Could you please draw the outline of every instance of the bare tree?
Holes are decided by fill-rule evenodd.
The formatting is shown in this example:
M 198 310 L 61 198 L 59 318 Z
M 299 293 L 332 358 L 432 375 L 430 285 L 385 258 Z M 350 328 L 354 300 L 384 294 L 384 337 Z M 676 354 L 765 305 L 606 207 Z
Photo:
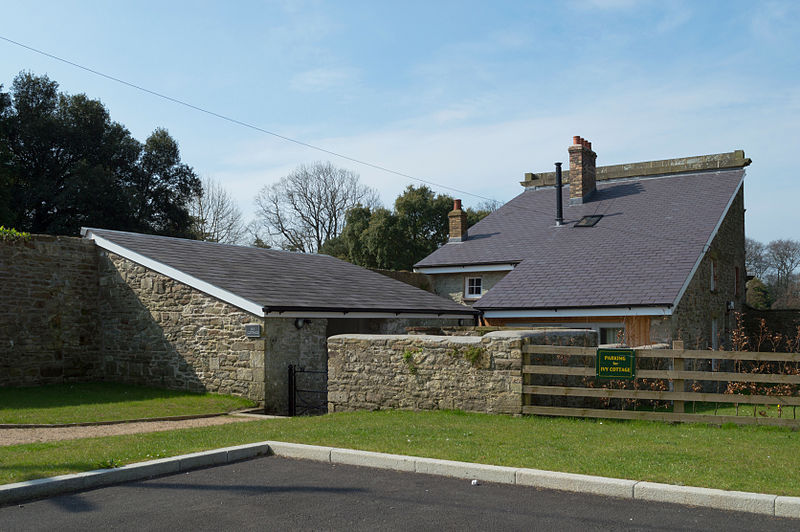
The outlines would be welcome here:
M 326 241 L 339 235 L 343 228 L 347 210 L 357 205 L 373 207 L 379 204 L 377 191 L 360 183 L 358 174 L 349 170 L 335 167 L 329 162 L 317 162 L 311 165 L 301 165 L 277 183 L 263 187 L 255 198 L 259 225 L 259 240 L 271 246 L 294 251 L 317 252 Z
M 765 274 L 769 268 L 769 264 L 767 260 L 767 253 L 766 246 L 757 240 L 745 238 L 745 263 L 747 274 L 763 280 Z
M 241 243 L 246 231 L 242 218 L 242 214 L 235 202 L 218 182 L 209 178 L 203 178 L 202 183 L 202 194 L 195 196 L 190 204 L 190 213 L 193 219 L 195 233 L 199 239 L 209 241 L 230 244 Z
M 800 265 L 800 242 L 794 240 L 782 239 L 771 241 L 767 246 L 767 260 L 770 269 L 775 278 L 775 285 L 783 291 L 790 285 L 795 271 Z

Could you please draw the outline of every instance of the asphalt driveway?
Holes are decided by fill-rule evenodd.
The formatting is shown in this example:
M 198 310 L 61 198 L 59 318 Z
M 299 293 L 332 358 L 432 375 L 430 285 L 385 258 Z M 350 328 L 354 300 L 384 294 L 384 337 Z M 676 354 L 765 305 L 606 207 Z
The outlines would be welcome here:
M 32 502 L 0 509 L 0 530 L 15 530 L 331 530 L 722 530 L 727 531 L 798 530 L 799 521 L 756 515 L 552 491 L 510 485 L 482 484 L 474 486 L 467 480 L 276 457 L 272 456 Z

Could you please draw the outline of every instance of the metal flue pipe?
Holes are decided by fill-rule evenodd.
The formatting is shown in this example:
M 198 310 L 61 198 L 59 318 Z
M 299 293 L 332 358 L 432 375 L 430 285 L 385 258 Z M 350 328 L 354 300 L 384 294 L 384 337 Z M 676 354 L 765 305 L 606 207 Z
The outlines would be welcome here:
M 556 226 L 563 226 L 563 216 L 562 193 L 563 184 L 562 181 L 562 162 L 555 162 L 556 188 Z

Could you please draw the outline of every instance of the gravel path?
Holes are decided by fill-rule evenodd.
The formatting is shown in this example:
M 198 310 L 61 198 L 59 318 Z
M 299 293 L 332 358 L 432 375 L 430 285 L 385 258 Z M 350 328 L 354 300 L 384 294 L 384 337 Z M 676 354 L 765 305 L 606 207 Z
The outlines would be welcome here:
M 162 431 L 186 428 L 209 426 L 246 421 L 252 421 L 254 417 L 242 415 L 228 415 L 222 416 L 174 421 L 163 421 L 124 423 L 109 425 L 70 427 L 38 428 L 8 428 L 0 429 L 0 446 L 30 443 L 115 435 Z M 259 416 L 262 420 L 265 416 Z

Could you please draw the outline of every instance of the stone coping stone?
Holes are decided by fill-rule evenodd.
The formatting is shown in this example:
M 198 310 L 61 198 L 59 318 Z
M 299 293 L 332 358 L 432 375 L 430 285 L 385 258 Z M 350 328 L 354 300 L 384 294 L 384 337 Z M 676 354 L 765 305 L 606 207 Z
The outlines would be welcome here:
M 342 334 L 329 337 L 328 341 L 365 340 L 405 340 L 413 342 L 452 342 L 477 343 L 484 339 L 512 340 L 534 338 L 582 338 L 591 336 L 592 332 L 584 329 L 542 328 L 533 328 L 529 329 L 519 329 L 490 332 L 482 336 L 434 335 L 384 334 Z
M 496 331 L 488 333 L 481 338 L 496 339 L 518 339 L 541 338 L 552 338 L 556 337 L 565 338 L 583 338 L 591 335 L 592 332 L 585 329 L 544 328 L 537 329 L 502 331 Z
M 328 341 L 340 342 L 351 341 L 374 341 L 378 340 L 387 341 L 406 341 L 410 343 L 444 343 L 449 342 L 472 343 L 479 343 L 483 337 L 477 336 L 430 335 L 392 334 L 341 334 L 329 337 Z

